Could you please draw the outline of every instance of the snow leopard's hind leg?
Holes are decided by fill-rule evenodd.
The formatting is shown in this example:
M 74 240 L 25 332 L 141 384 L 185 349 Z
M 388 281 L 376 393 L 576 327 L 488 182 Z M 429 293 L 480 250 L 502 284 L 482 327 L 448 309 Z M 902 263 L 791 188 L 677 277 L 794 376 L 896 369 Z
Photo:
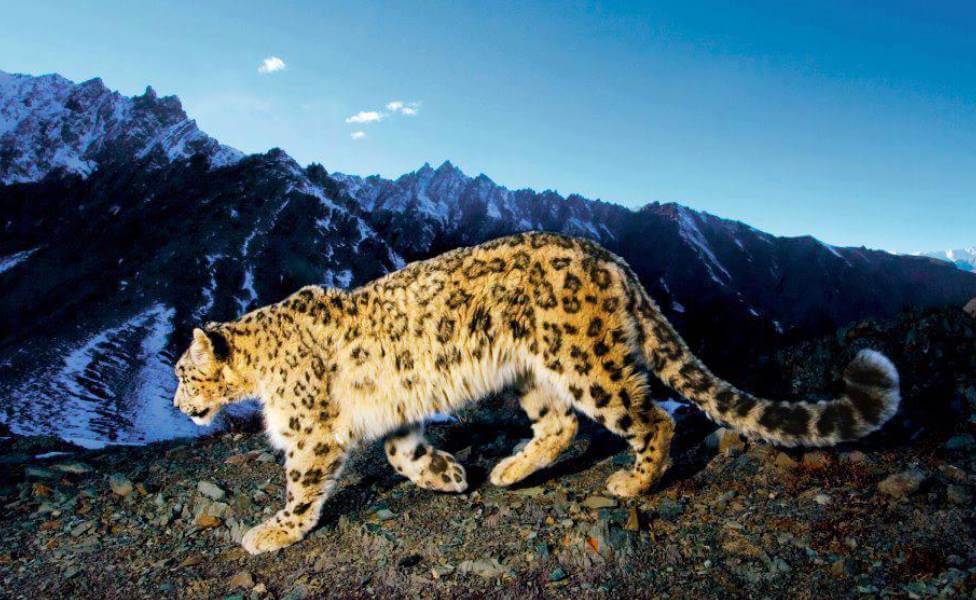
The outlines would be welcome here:
M 561 399 L 549 392 L 534 386 L 525 391 L 520 400 L 521 405 L 532 422 L 533 437 L 522 450 L 498 463 L 491 472 L 490 479 L 493 484 L 499 486 L 507 486 L 519 482 L 538 470 L 552 464 L 563 450 L 571 443 L 576 433 L 578 424 L 570 403 Z
M 425 438 L 422 423 L 400 428 L 387 436 L 384 446 L 388 460 L 397 472 L 421 487 L 438 491 L 459 493 L 466 491 L 468 484 L 465 470 L 450 453 L 435 449 Z

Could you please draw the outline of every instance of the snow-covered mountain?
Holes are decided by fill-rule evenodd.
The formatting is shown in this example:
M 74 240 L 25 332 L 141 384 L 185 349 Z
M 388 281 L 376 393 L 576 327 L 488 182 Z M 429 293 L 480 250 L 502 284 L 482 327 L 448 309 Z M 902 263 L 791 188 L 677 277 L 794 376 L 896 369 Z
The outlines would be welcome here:
M 540 229 L 594 238 L 625 258 L 696 349 L 722 374 L 733 379 L 786 341 L 823 334 L 858 318 L 888 316 L 903 308 L 961 304 L 976 294 L 976 277 L 945 262 L 856 248 L 832 248 L 812 238 L 778 238 L 742 224 L 673 204 L 649 204 L 638 210 L 550 191 L 509 190 L 482 174 L 473 178 L 448 161 L 436 168 L 426 165 L 395 180 L 329 173 L 320 165 L 300 166 L 281 149 L 244 157 L 199 131 L 174 97 L 124 97 L 107 90 L 98 79 L 76 85 L 56 75 L 36 77 L 3 74 L 0 78 L 0 329 L 0 419 L 18 433 L 53 433 L 80 443 L 137 443 L 200 432 L 170 406 L 176 382 L 171 367 L 197 324 L 234 318 L 250 308 L 275 301 L 308 283 L 350 288 L 418 259 L 513 232 Z
M 186 159 L 195 154 L 207 155 L 215 167 L 239 161 L 243 153 L 219 143 L 199 130 L 193 120 L 188 119 L 176 96 L 158 97 L 150 86 L 142 96 L 126 97 L 110 90 L 97 78 L 76 84 L 56 74 L 34 77 L 0 72 L 0 184 L 37 181 L 56 169 L 86 177 L 101 165 L 115 161 Z
M 510 232 L 536 229 L 557 230 L 570 235 L 584 236 L 603 241 L 612 239 L 613 233 L 607 223 L 609 214 L 624 210 L 619 206 L 588 200 L 576 195 L 564 198 L 551 191 L 537 193 L 532 190 L 512 191 L 495 183 L 484 174 L 471 178 L 448 160 L 435 169 L 426 163 L 419 169 L 391 181 L 375 176 L 365 178 L 337 173 L 332 175 L 344 195 L 353 200 L 352 206 L 385 232 L 386 236 L 404 256 L 415 258 L 429 255 L 443 248 L 473 243 Z
M 965 248 L 941 251 L 920 253 L 921 256 L 929 257 L 947 261 L 953 263 L 959 268 L 966 271 L 976 271 L 976 246 Z

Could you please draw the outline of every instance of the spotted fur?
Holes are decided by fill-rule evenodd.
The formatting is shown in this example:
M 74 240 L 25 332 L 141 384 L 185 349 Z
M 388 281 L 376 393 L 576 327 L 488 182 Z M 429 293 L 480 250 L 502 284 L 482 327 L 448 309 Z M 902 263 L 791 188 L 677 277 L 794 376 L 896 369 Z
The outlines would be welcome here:
M 449 454 L 433 448 L 423 437 L 422 423 L 433 415 L 449 413 L 513 383 L 522 386 L 522 406 L 533 422 L 533 438 L 524 448 L 499 463 L 490 474 L 493 484 L 510 485 L 553 462 L 575 436 L 578 413 L 593 419 L 627 440 L 635 455 L 634 466 L 614 473 L 607 482 L 610 493 L 629 497 L 650 489 L 666 469 L 674 422 L 648 397 L 648 369 L 715 419 L 749 434 L 783 444 L 830 444 L 859 437 L 879 427 L 898 407 L 898 375 L 891 363 L 877 352 L 863 351 L 846 371 L 847 393 L 830 401 L 781 403 L 756 398 L 715 377 L 692 353 L 621 259 L 590 241 L 543 233 L 525 233 L 458 250 L 416 263 L 350 292 L 307 286 L 284 300 L 249 313 L 235 321 L 196 329 L 189 349 L 176 364 L 180 385 L 174 403 L 200 425 L 211 421 L 224 404 L 255 396 L 261 400 L 270 443 L 285 452 L 287 492 L 285 508 L 244 535 L 243 546 L 252 553 L 276 550 L 299 540 L 316 524 L 323 502 L 334 489 L 348 452 L 359 442 L 386 436 L 386 454 L 397 471 L 423 487 L 456 493 L 466 489 L 465 471 Z

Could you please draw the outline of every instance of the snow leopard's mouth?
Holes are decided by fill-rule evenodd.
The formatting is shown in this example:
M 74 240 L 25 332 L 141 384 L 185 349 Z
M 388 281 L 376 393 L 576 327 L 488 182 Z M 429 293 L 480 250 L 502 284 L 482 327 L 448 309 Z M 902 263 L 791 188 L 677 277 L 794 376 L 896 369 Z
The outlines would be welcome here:
M 210 424 L 213 420 L 214 414 L 211 407 L 197 410 L 187 411 L 187 414 L 196 425 L 201 426 Z

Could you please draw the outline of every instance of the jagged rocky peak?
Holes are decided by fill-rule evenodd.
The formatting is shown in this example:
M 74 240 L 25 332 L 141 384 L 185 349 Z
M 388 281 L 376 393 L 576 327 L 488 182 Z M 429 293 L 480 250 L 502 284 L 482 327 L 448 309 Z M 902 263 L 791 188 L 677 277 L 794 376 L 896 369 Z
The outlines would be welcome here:
M 464 174 L 461 169 L 457 167 L 449 160 L 445 160 L 436 170 L 438 174 L 450 174 L 464 176 Z
M 425 182 L 437 179 L 469 179 L 461 170 L 450 162 L 446 160 L 435 169 L 429 162 L 425 162 L 421 167 L 412 172 L 406 173 L 398 178 L 397 181 L 421 181 Z
M 215 168 L 231 164 L 243 157 L 239 151 L 221 144 L 198 129 L 195 122 L 188 118 L 177 96 L 159 96 L 151 86 L 140 96 L 127 97 L 107 88 L 99 77 L 77 84 L 57 74 L 34 76 L 0 72 L 0 184 L 35 182 L 56 171 L 87 177 L 100 166 L 134 159 L 155 161 L 159 164 L 186 159 L 195 154 L 205 154 Z

